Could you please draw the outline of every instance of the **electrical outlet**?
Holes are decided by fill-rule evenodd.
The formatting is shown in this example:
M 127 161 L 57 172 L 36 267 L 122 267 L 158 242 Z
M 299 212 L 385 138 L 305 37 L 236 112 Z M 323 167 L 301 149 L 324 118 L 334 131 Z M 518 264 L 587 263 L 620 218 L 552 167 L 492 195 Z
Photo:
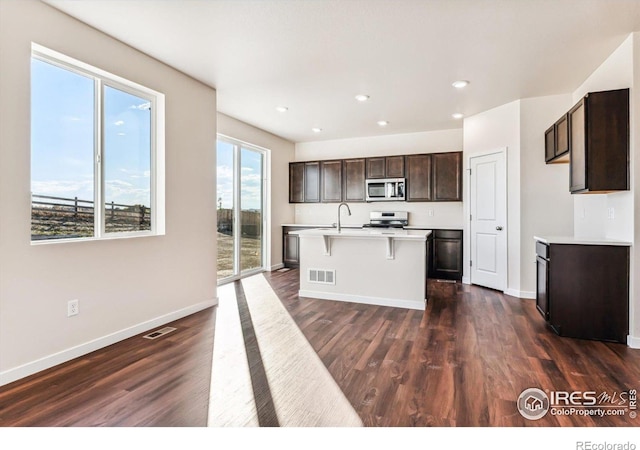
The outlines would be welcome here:
M 72 300 L 68 301 L 67 308 L 67 316 L 70 317 L 79 314 L 79 300 L 75 299 L 76 300 Z
M 615 211 L 613 207 L 609 207 L 611 208 L 608 208 L 608 219 L 613 220 L 611 219 L 615 219 Z
M 434 215 L 434 210 L 430 208 L 429 210 L 428 208 L 428 215 L 429 217 L 433 217 Z

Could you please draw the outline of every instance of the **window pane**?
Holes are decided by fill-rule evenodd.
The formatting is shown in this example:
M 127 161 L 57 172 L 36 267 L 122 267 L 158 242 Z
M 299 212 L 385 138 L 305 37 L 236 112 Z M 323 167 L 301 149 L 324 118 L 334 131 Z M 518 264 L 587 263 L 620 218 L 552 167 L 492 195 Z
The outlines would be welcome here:
M 262 267 L 262 153 L 242 147 L 241 154 L 240 187 L 241 191 L 241 230 L 240 253 L 241 271 Z
M 151 230 L 151 110 L 149 100 L 135 96 L 109 86 L 104 87 L 104 146 L 102 158 L 103 162 L 105 211 L 105 233 Z
M 31 226 L 32 240 L 89 237 L 94 236 L 94 80 L 32 57 L 31 66 L 31 181 L 32 203 Z
M 234 250 L 233 227 L 234 211 L 233 198 L 234 171 L 233 167 L 234 163 L 233 145 L 218 140 L 217 145 L 217 247 L 217 278 L 220 279 L 232 276 L 234 272 Z

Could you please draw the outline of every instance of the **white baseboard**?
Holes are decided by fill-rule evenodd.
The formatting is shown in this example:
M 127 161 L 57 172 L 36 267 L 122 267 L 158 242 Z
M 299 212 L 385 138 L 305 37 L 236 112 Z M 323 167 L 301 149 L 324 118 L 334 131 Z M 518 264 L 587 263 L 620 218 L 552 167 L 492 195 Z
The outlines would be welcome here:
M 628 347 L 636 349 L 640 349 L 640 337 L 633 336 L 628 334 L 627 339 L 627 343 Z
M 514 289 L 508 289 L 503 292 L 507 295 L 524 299 L 535 299 L 536 297 L 536 292 L 528 291 L 522 291 Z
M 463 275 L 462 279 L 462 283 L 465 284 L 470 285 L 471 283 L 470 277 L 464 277 Z
M 279 263 L 279 264 L 274 265 L 269 268 L 269 271 L 274 271 L 284 267 L 284 265 L 283 263 Z
M 304 297 L 328 300 L 332 300 L 355 303 L 371 304 L 381 306 L 397 307 L 409 309 L 425 310 L 426 306 L 426 301 L 414 301 L 402 299 L 380 298 L 346 294 L 341 294 L 304 290 L 299 290 L 299 296 Z
M 0 372 L 0 386 L 4 385 L 76 358 L 152 329 L 195 313 L 218 304 L 217 298 L 199 303 L 161 316 L 135 325 L 108 335 L 87 342 L 5 371 Z

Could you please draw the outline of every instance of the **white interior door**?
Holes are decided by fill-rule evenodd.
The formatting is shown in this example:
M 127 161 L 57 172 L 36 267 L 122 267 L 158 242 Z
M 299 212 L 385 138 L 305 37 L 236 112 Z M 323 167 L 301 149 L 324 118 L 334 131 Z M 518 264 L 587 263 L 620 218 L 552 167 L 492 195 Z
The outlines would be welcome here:
M 506 185 L 506 151 L 502 150 L 494 153 L 470 158 L 470 217 L 471 251 L 471 283 L 503 291 L 506 289 L 507 271 L 507 227 L 506 200 L 507 196 Z

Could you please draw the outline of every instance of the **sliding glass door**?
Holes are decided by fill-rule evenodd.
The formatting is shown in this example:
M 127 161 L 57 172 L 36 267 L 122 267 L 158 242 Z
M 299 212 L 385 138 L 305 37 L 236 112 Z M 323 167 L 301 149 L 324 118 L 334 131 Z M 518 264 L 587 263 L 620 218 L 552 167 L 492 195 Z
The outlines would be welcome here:
M 217 273 L 218 281 L 234 279 L 244 275 L 262 270 L 264 266 L 264 242 L 265 206 L 264 185 L 265 151 L 229 139 L 220 137 L 217 144 L 217 240 L 218 244 Z

